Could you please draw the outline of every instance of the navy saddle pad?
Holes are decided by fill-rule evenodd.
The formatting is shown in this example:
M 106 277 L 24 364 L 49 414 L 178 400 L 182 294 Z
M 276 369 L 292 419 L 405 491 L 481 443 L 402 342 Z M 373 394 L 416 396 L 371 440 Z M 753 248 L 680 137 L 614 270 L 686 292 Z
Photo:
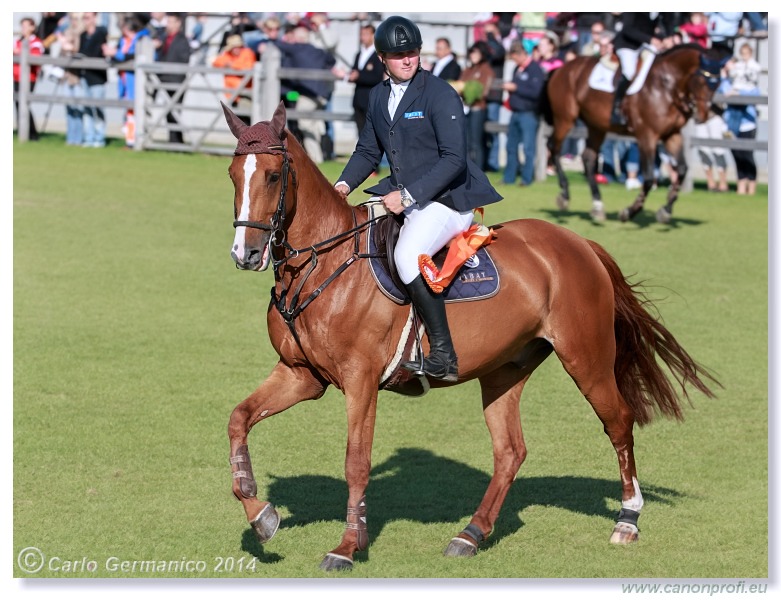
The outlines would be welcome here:
M 462 266 L 457 275 L 443 293 L 446 302 L 473 301 L 492 297 L 499 292 L 500 280 L 498 270 L 486 247 L 481 247 L 473 257 Z M 380 257 L 373 256 L 369 261 L 371 272 L 381 291 L 389 298 L 399 304 L 405 304 L 410 301 L 405 291 L 399 289 L 388 272 Z M 375 223 L 370 223 L 367 235 L 367 254 L 374 255 L 386 252 L 384 248 L 378 248 L 374 239 L 373 230 Z M 433 258 L 435 262 L 440 268 L 448 249 L 445 248 Z

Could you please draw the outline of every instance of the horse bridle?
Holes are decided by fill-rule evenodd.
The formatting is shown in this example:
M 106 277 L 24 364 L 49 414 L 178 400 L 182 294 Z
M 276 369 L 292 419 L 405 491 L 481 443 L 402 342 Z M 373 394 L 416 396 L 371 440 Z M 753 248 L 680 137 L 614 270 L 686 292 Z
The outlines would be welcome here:
M 715 72 L 703 66 L 703 58 L 701 57 L 699 66 L 696 74 L 704 78 L 707 87 L 713 92 L 717 89 L 721 80 L 721 76 L 719 72 Z M 696 101 L 691 99 L 689 104 L 692 115 L 696 110 Z M 712 61 L 708 61 L 708 64 L 713 64 Z
M 676 102 L 676 103 L 683 114 L 688 118 L 695 114 L 697 109 L 697 103 L 696 98 L 687 87 L 686 93 L 684 98 L 680 98 L 680 102 Z M 712 85 L 712 81 L 720 79 L 720 76 L 711 72 L 700 66 L 694 76 L 701 76 L 705 81 L 708 88 L 715 91 L 715 87 Z
M 348 267 L 360 258 L 369 258 L 376 255 L 360 252 L 360 232 L 374 222 L 387 217 L 382 215 L 358 224 L 355 212 L 352 213 L 355 226 L 337 235 L 302 249 L 293 248 L 287 241 L 285 232 L 286 200 L 288 189 L 288 176 L 291 175 L 293 186 L 297 193 L 297 177 L 295 169 L 291 169 L 289 157 L 285 145 L 268 146 L 268 150 L 281 150 L 283 158 L 281 175 L 282 179 L 279 198 L 276 209 L 269 224 L 258 221 L 242 220 L 234 220 L 233 224 L 234 228 L 242 226 L 271 232 L 269 244 L 282 249 L 282 256 L 278 259 L 272 254 L 271 258 L 275 280 L 282 283 L 281 266 L 291 259 L 299 257 L 303 253 L 310 252 L 309 267 L 300 280 L 288 304 L 287 300 L 290 289 L 282 286 L 282 292 L 277 296 L 275 285 L 271 289 L 272 302 L 280 313 L 303 352 L 303 347 L 295 329 L 294 320 L 331 283 Z M 352 235 L 354 239 L 354 250 L 351 256 L 346 260 L 317 288 L 305 299 L 299 303 L 302 288 L 318 264 L 318 249 L 345 239 Z
M 276 209 L 271 219 L 269 224 L 257 221 L 234 220 L 233 227 L 236 228 L 242 226 L 271 232 L 270 237 L 270 243 L 275 246 L 281 246 L 286 243 L 285 238 L 284 222 L 286 213 L 286 199 L 288 188 L 288 177 L 291 172 L 290 165 L 290 160 L 286 148 L 282 144 L 275 146 L 269 146 L 268 150 L 281 150 L 283 158 L 281 177 L 281 186 L 279 198 Z M 296 171 L 292 170 L 293 187 L 297 189 Z M 275 275 L 278 264 L 274 263 Z M 277 237 L 281 234 L 280 238 Z
M 721 77 L 720 73 L 714 73 L 709 71 L 702 67 L 699 67 L 698 74 L 704 77 L 706 81 L 706 85 L 712 90 L 715 91 L 721 81 Z

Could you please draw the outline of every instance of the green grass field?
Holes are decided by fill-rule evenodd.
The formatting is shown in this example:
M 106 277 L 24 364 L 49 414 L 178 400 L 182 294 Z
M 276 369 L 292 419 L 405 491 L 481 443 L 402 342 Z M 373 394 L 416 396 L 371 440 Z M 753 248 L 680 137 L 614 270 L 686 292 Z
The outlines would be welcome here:
M 284 518 L 277 536 L 261 549 L 248 528 L 241 505 L 232 497 L 227 435 L 229 413 L 267 374 L 277 359 L 264 330 L 272 274 L 237 272 L 228 254 L 232 238 L 232 193 L 225 157 L 68 148 L 56 137 L 13 147 L 13 462 L 13 573 L 15 577 L 184 577 L 317 578 L 322 554 L 336 546 L 342 533 L 346 496 L 343 469 L 346 435 L 344 400 L 337 389 L 261 424 L 249 436 L 260 497 L 273 501 Z M 610 219 L 602 226 L 590 223 L 588 193 L 582 176 L 572 174 L 572 213 L 556 213 L 554 180 L 523 189 L 499 187 L 506 200 L 487 209 L 486 223 L 524 217 L 552 220 L 606 246 L 629 276 L 645 281 L 668 328 L 695 358 L 709 367 L 725 385 L 714 401 L 695 394 L 684 423 L 660 420 L 636 432 L 636 459 L 645 501 L 638 545 L 614 548 L 607 543 L 620 502 L 617 460 L 602 426 L 554 356 L 537 369 L 520 403 L 529 454 L 486 546 L 470 561 L 442 557 L 448 540 L 465 526 L 483 495 L 493 464 L 476 382 L 416 399 L 381 393 L 373 458 L 374 472 L 368 491 L 370 549 L 358 555 L 353 572 L 328 578 L 768 578 L 768 186 L 752 198 L 695 191 L 680 198 L 670 226 L 657 225 L 652 214 L 663 202 L 664 191 L 653 192 L 639 221 L 622 225 L 614 215 L 632 199 L 621 185 L 602 188 Z M 155 573 L 136 561 L 164 562 L 180 572 Z M 336 180 L 341 164 L 323 165 L 329 180 Z

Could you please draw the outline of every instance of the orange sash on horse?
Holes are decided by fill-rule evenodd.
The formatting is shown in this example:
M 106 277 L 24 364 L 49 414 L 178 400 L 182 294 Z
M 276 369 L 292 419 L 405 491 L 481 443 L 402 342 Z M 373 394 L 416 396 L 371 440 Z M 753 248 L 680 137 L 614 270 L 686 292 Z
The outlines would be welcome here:
M 436 293 L 441 293 L 451 282 L 463 264 L 474 255 L 481 246 L 488 245 L 496 238 L 496 232 L 482 224 L 473 223 L 469 229 L 455 236 L 449 245 L 449 250 L 441 269 L 438 269 L 432 258 L 426 254 L 421 254 L 418 258 L 419 268 L 424 279 L 431 289 Z M 485 214 L 481 206 L 474 211 L 479 212 L 482 218 Z

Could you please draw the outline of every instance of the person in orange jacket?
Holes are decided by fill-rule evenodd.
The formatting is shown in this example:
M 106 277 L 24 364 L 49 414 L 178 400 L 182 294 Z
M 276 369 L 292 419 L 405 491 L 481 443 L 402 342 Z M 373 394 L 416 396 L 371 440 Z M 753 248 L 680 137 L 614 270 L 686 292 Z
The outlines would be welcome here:
M 240 35 L 230 35 L 226 41 L 225 50 L 215 58 L 212 64 L 214 67 L 241 70 L 251 70 L 257 60 L 256 52 L 245 46 L 243 39 Z M 251 85 L 251 79 L 238 95 L 235 91 L 241 87 L 243 75 L 227 74 L 223 77 L 226 90 L 226 96 L 233 107 L 238 107 L 239 97 L 248 97 L 247 90 Z M 242 120 L 249 125 L 249 117 L 241 116 Z

